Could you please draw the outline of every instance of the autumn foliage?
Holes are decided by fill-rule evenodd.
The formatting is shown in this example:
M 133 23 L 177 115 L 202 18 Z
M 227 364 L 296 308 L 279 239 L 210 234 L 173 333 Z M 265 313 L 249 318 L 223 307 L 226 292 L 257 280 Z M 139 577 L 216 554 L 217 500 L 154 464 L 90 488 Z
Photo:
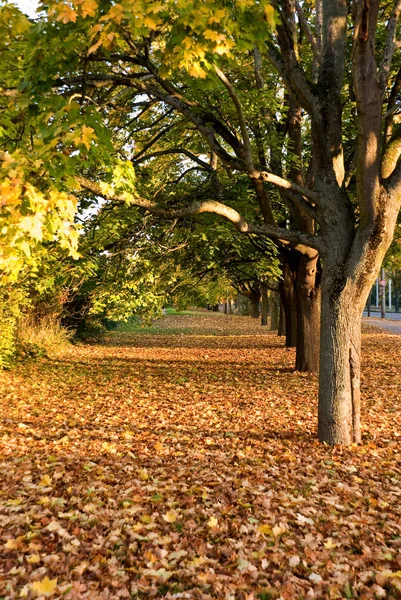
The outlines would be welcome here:
M 168 316 L 147 332 L 112 332 L 102 345 L 73 347 L 57 359 L 21 363 L 13 371 L 1 373 L 0 554 L 1 568 L 0 597 L 8 598 L 171 598 L 249 600 L 319 598 L 401 598 L 401 557 L 399 407 L 401 385 L 397 368 L 401 339 L 372 329 L 364 333 L 363 420 L 363 445 L 331 448 L 316 442 L 316 375 L 292 373 L 293 351 L 283 348 L 280 339 L 262 329 L 249 318 L 202 313 L 197 316 Z

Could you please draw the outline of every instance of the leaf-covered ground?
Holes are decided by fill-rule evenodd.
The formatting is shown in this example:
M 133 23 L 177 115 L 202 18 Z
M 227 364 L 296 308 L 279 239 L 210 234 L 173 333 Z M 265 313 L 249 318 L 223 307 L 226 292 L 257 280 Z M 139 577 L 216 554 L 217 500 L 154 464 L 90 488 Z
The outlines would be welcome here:
M 204 314 L 199 316 L 166 317 L 152 333 L 112 333 L 102 345 L 76 347 L 56 360 L 29 362 L 1 374 L 0 519 L 0 598 L 60 598 L 69 599 L 168 598 L 243 600 L 338 598 L 401 598 L 401 479 L 400 458 L 401 338 L 370 329 L 364 336 L 363 415 L 363 445 L 346 449 L 325 447 L 316 442 L 316 376 L 293 373 L 294 351 L 283 348 L 281 340 L 248 318 Z

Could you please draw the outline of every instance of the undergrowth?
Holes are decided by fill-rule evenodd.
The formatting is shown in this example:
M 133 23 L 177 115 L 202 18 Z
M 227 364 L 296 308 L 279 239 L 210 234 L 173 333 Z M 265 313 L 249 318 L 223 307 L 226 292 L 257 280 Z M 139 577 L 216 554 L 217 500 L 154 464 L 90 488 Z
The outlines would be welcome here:
M 17 350 L 20 357 L 54 356 L 69 346 L 73 337 L 73 333 L 60 325 L 59 321 L 51 317 L 45 318 L 38 322 L 32 316 L 26 316 L 19 320 L 17 335 Z

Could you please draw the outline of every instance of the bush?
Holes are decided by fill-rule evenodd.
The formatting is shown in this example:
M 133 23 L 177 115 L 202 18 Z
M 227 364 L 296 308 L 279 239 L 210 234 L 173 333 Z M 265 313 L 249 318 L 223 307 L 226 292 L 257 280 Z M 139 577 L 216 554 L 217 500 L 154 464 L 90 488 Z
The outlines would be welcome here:
M 27 302 L 25 294 L 19 289 L 14 288 L 10 286 L 10 288 L 0 287 L 0 369 L 9 368 L 16 353 L 16 333 L 19 319 L 21 318 L 21 312 L 23 307 Z

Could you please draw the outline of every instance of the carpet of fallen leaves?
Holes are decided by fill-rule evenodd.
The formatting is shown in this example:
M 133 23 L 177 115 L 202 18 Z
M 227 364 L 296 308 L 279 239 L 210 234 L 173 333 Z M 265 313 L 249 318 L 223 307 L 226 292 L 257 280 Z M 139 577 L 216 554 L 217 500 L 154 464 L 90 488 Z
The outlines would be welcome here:
M 163 319 L 155 333 L 111 333 L 101 345 L 74 347 L 57 359 L 21 363 L 14 370 L 0 374 L 0 598 L 131 599 L 174 598 L 234 600 L 376 598 L 401 598 L 401 475 L 400 460 L 401 338 L 369 328 L 364 334 L 363 407 L 363 444 L 345 449 L 322 446 L 315 441 L 317 376 L 293 373 L 294 351 L 283 348 L 283 341 L 248 318 L 203 313 L 198 316 L 173 316 Z

